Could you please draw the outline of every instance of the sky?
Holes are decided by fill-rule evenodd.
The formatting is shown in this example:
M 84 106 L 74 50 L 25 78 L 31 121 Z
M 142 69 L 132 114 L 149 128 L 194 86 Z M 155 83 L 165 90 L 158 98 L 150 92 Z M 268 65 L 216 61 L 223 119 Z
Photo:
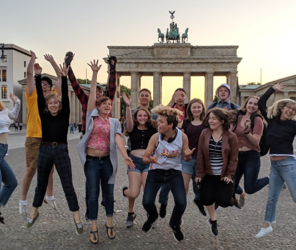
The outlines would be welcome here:
M 82 1 L 68 0 L 36 1 L 38 0 L 12 1 L 0 0 L 0 5 L 2 24 L 0 38 L 0 42 L 15 44 L 25 49 L 34 51 L 38 57 L 38 61 L 46 73 L 55 74 L 49 63 L 44 60 L 43 54 L 52 54 L 57 62 L 62 63 L 66 51 L 73 51 L 75 56 L 72 66 L 77 78 L 86 78 L 91 78 L 91 71 L 87 64 L 91 59 L 99 59 L 102 65 L 98 78 L 99 83 L 107 83 L 107 65 L 102 60 L 108 53 L 108 46 L 151 46 L 157 42 L 157 27 L 164 32 L 171 21 L 169 11 L 176 11 L 174 20 L 178 25 L 182 34 L 188 26 L 189 43 L 194 46 L 227 45 L 239 45 L 237 55 L 243 59 L 238 66 L 239 85 L 251 82 L 260 82 L 260 71 L 262 67 L 262 83 L 264 83 L 295 74 L 296 42 L 296 35 L 295 31 L 296 23 L 296 0 L 251 0 L 247 1 L 229 0 L 154 0 L 144 1 L 128 0 L 124 1 L 120 0 L 107 1 L 103 0 L 88 0 Z M 182 77 L 164 77 L 163 82 L 163 104 L 169 101 L 175 88 L 182 86 Z M 204 79 L 200 77 L 191 77 L 191 97 L 203 98 L 203 85 Z M 141 86 L 152 89 L 152 77 L 143 77 Z M 221 83 L 225 82 L 225 77 L 214 77 L 214 89 Z M 130 77 L 121 77 L 121 84 L 130 87 Z

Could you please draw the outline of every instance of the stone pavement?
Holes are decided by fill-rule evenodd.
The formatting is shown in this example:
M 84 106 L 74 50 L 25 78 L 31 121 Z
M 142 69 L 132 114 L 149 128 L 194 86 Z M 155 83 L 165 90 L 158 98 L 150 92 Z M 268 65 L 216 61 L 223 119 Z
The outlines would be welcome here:
M 260 229 L 263 220 L 268 191 L 267 187 L 253 195 L 246 197 L 246 206 L 240 211 L 232 207 L 225 209 L 220 208 L 217 213 L 219 235 L 215 237 L 210 234 L 207 218 L 200 215 L 196 207 L 192 202 L 193 194 L 191 188 L 188 197 L 188 204 L 183 218 L 185 223 L 182 227 L 186 239 L 181 243 L 175 242 L 168 224 L 173 206 L 173 199 L 170 195 L 167 217 L 163 219 L 158 219 L 155 228 L 146 234 L 140 230 L 147 217 L 142 206 L 142 192 L 136 202 L 135 211 L 137 215 L 134 227 L 130 229 L 125 228 L 125 221 L 127 216 L 128 200 L 122 196 L 121 186 L 128 185 L 128 179 L 122 157 L 119 156 L 119 167 L 115 187 L 115 206 L 114 223 L 117 235 L 114 240 L 110 240 L 107 236 L 104 226 L 105 221 L 104 208 L 100 206 L 98 222 L 99 236 L 99 245 L 92 245 L 89 241 L 90 224 L 83 219 L 84 225 L 84 234 L 79 236 L 75 234 L 72 215 L 68 208 L 66 200 L 56 171 L 54 178 L 55 196 L 60 213 L 56 213 L 45 204 L 40 209 L 40 218 L 31 230 L 26 229 L 26 221 L 21 218 L 18 213 L 18 204 L 20 196 L 22 176 L 25 168 L 25 154 L 23 146 L 9 150 L 9 155 L 5 157 L 16 175 L 19 185 L 13 194 L 6 207 L 2 209 L 7 224 L 0 226 L 0 250 L 20 249 L 24 250 L 43 249 L 125 249 L 154 249 L 267 249 L 296 249 L 296 232 L 295 205 L 287 189 L 282 192 L 279 200 L 277 218 L 277 222 L 274 226 L 274 232 L 263 238 L 259 239 L 253 238 Z M 79 139 L 69 140 L 69 153 L 72 161 L 73 181 L 80 205 L 82 218 L 84 218 L 85 207 L 84 196 L 85 177 L 79 159 L 76 148 Z M 260 176 L 265 176 L 269 174 L 269 157 L 263 157 Z M 34 177 L 28 196 L 28 207 L 26 211 L 30 212 L 36 181 Z M 17 135 L 11 134 L 10 138 L 15 137 L 14 142 L 23 140 L 24 135 Z M 11 147 L 16 146 L 10 142 Z

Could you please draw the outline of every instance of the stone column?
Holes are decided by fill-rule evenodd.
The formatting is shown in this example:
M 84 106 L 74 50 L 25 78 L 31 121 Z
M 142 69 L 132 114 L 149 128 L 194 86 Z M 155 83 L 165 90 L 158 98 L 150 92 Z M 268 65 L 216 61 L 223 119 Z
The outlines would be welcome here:
M 230 101 L 237 104 L 238 102 L 238 96 L 239 98 L 238 92 L 237 75 L 237 71 L 231 71 L 231 72 L 227 74 L 227 83 L 230 87 L 231 91 L 231 97 Z
M 153 72 L 153 105 L 154 107 L 162 103 L 162 76 L 160 72 Z
M 185 102 L 188 103 L 191 99 L 191 73 L 189 72 L 183 72 L 183 87 L 185 90 L 187 94 L 187 98 Z
M 74 122 L 75 122 L 75 112 L 76 114 L 75 109 L 75 97 L 76 99 L 74 91 L 71 91 L 71 97 L 70 101 L 71 105 L 71 110 L 70 108 L 71 117 L 70 115 L 71 119 L 70 120 Z
M 140 74 L 137 72 L 131 72 L 131 97 L 132 101 L 131 105 L 131 109 L 134 109 L 138 107 L 139 106 L 138 95 L 138 91 L 139 93 L 141 83 L 140 82 Z
M 81 109 L 80 105 L 81 106 L 79 101 L 77 97 L 76 96 L 75 94 L 75 121 L 78 125 L 79 119 L 79 110 Z
M 121 107 L 120 102 L 121 98 L 120 93 L 120 74 L 118 73 L 116 73 L 116 90 L 114 98 L 112 105 L 112 117 L 117 118 L 119 119 L 121 116 Z
M 204 101 L 206 110 L 213 101 L 213 77 L 214 73 L 212 72 L 206 72 L 205 77 L 205 94 Z
M 290 91 L 286 90 L 284 92 L 284 99 L 289 99 L 289 92 Z

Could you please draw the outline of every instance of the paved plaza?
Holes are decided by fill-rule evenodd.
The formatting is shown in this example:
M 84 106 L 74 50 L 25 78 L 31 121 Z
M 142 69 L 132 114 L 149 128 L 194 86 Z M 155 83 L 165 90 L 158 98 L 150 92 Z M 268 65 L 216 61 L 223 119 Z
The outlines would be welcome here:
M 104 227 L 105 219 L 103 206 L 99 207 L 98 227 L 99 231 L 99 245 L 92 245 L 89 241 L 90 223 L 84 220 L 84 234 L 79 236 L 75 234 L 72 214 L 69 210 L 57 173 L 55 171 L 54 188 L 56 201 L 60 212 L 56 213 L 45 204 L 40 209 L 40 218 L 31 230 L 26 228 L 26 221 L 21 218 L 18 213 L 18 206 L 21 190 L 21 182 L 25 167 L 25 151 L 23 146 L 25 137 L 25 131 L 16 133 L 11 133 L 9 139 L 10 146 L 9 155 L 5 157 L 16 175 L 19 184 L 3 211 L 6 223 L 5 225 L 0 224 L 0 250 L 7 250 L 20 249 L 24 250 L 43 249 L 72 249 L 136 249 L 152 249 L 237 249 L 296 249 L 296 220 L 295 205 L 287 189 L 282 192 L 279 200 L 277 216 L 277 222 L 274 226 L 274 232 L 264 238 L 258 239 L 254 237 L 259 231 L 263 221 L 268 191 L 268 187 L 251 196 L 247 195 L 245 207 L 240 211 L 232 207 L 225 209 L 220 208 L 217 213 L 219 235 L 215 237 L 211 235 L 207 221 L 208 217 L 203 217 L 192 202 L 193 196 L 192 187 L 189 192 L 187 208 L 183 217 L 184 221 L 182 228 L 186 239 L 180 243 L 176 242 L 168 225 L 173 206 L 173 199 L 170 195 L 166 218 L 157 220 L 156 227 L 147 233 L 142 232 L 141 228 L 146 218 L 146 213 L 142 206 L 142 192 L 136 202 L 135 211 L 137 215 L 134 226 L 130 229 L 125 228 L 125 221 L 127 216 L 128 200 L 122 196 L 121 187 L 129 184 L 123 159 L 119 155 L 119 169 L 117 175 L 115 187 L 115 206 L 114 223 L 117 235 L 113 241 L 108 238 Z M 82 167 L 77 152 L 78 134 L 69 135 L 69 152 L 72 162 L 73 180 L 75 189 L 79 200 L 81 215 L 84 219 L 85 208 L 84 193 L 85 179 Z M 262 158 L 260 176 L 265 176 L 269 174 L 269 160 L 266 156 Z M 35 176 L 28 195 L 28 207 L 26 211 L 30 212 L 36 181 Z

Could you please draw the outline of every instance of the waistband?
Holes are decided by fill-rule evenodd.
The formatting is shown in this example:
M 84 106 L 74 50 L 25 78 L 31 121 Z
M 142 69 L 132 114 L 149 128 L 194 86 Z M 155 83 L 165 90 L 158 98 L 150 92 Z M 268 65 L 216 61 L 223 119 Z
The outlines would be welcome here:
M 105 160 L 109 159 L 111 157 L 109 155 L 100 157 L 96 156 L 94 156 L 86 155 L 87 160 L 88 159 L 92 159 Z
M 45 142 L 41 141 L 40 145 L 44 145 L 48 146 L 55 147 L 62 145 L 67 145 L 67 143 L 55 142 Z

